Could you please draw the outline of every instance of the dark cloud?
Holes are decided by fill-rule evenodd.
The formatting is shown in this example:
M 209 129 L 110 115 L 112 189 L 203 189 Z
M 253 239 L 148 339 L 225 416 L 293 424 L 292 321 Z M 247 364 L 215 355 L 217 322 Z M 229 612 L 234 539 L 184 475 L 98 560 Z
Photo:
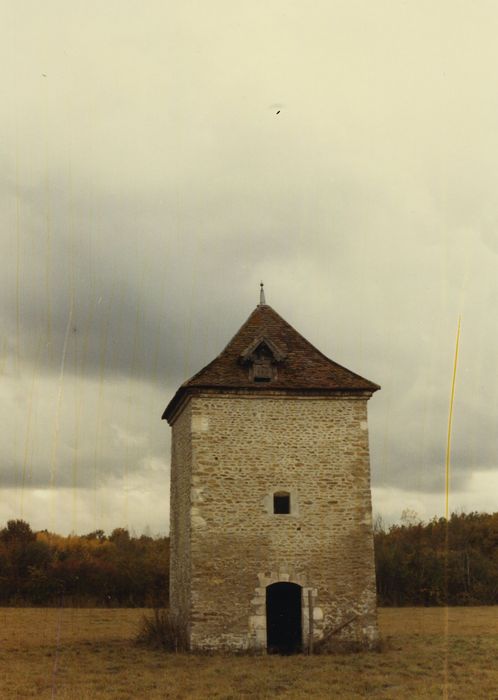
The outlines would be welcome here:
M 361 24 L 355 8 L 314 4 L 312 11 L 279 3 L 270 11 L 220 1 L 220 13 L 178 6 L 173 12 L 152 1 L 146 14 L 125 1 L 118 10 L 96 6 L 88 18 L 71 6 L 30 3 L 8 10 L 11 32 L 2 46 L 2 66 L 16 66 L 2 80 L 9 107 L 2 118 L 3 137 L 0 224 L 5 233 L 0 314 L 4 336 L 0 350 L 5 437 L 2 443 L 3 485 L 41 508 L 45 492 L 60 493 L 68 529 L 67 492 L 76 491 L 89 508 L 93 488 L 115 509 L 133 483 L 137 519 L 143 522 L 144 502 L 137 494 L 168 487 L 169 429 L 159 416 L 179 384 L 218 354 L 257 304 L 260 279 L 265 281 L 268 302 L 326 355 L 383 386 L 369 406 L 373 483 L 381 506 L 389 511 L 389 498 L 423 499 L 433 507 L 443 490 L 449 404 L 457 319 L 462 316 L 462 330 L 452 442 L 452 486 L 470 509 L 488 502 L 481 486 L 496 468 L 497 379 L 493 370 L 498 323 L 492 310 L 498 297 L 495 267 L 497 209 L 492 184 L 497 178 L 495 77 L 475 44 L 496 53 L 492 23 L 462 23 L 445 3 L 432 15 L 433 33 L 428 33 L 425 11 L 386 2 L 363 8 Z M 277 102 L 286 106 L 277 120 L 268 106 Z M 454 38 L 442 47 L 437 37 L 443 34 Z

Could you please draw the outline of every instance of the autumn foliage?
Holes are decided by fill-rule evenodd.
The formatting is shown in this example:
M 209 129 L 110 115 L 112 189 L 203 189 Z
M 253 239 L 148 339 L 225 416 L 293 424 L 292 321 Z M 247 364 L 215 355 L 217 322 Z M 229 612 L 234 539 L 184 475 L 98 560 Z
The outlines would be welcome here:
M 375 550 L 378 600 L 380 605 L 394 606 L 407 605 L 489 605 L 498 604 L 498 513 L 490 514 L 472 512 L 468 514 L 452 514 L 448 522 L 444 518 L 434 519 L 426 524 L 419 522 L 393 526 L 387 530 L 377 526 L 375 536 Z
M 165 605 L 168 593 L 169 541 L 166 537 L 153 538 L 148 536 L 132 537 L 126 529 L 117 528 L 108 537 L 100 530 L 81 536 L 72 535 L 64 537 L 45 531 L 34 533 L 28 523 L 21 520 L 11 520 L 0 532 L 0 605 L 59 605 L 63 600 L 66 605 L 118 606 L 137 607 Z
M 49 605 L 129 607 L 163 607 L 168 604 L 169 542 L 167 537 L 131 536 L 126 529 L 117 528 L 108 536 L 100 530 L 81 536 L 72 535 L 64 537 L 45 531 L 33 532 L 29 524 L 21 520 L 11 520 L 0 532 L 0 605 Z M 383 606 L 491 605 L 498 604 L 498 514 L 469 513 L 452 515 L 448 523 L 442 518 L 425 523 L 410 521 L 386 529 L 377 523 L 374 534 L 378 601 Z

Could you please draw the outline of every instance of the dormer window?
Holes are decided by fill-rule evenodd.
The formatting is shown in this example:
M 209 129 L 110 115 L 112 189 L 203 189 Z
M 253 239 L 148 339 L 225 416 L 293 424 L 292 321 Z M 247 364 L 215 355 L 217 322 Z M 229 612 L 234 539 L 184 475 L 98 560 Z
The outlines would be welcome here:
M 285 355 L 273 342 L 264 337 L 257 337 L 251 344 L 240 356 L 240 362 L 248 367 L 248 371 L 249 379 L 256 383 L 260 383 L 271 382 L 277 378 L 277 365 L 283 362 Z
M 282 491 L 280 492 L 275 492 L 273 496 L 273 510 L 274 514 L 290 514 L 291 510 L 290 493 Z
M 254 354 L 254 357 L 252 369 L 253 378 L 255 382 L 267 382 L 272 380 L 276 374 L 276 370 L 272 366 L 272 362 L 273 356 L 265 344 L 261 344 Z

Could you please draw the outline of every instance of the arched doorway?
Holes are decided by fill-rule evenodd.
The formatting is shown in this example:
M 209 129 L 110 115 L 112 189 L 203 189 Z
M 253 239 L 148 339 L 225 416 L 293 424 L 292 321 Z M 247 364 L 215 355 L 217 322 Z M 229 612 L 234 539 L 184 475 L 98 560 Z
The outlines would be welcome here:
M 285 582 L 278 582 L 267 586 L 266 593 L 267 649 L 269 653 L 291 654 L 302 652 L 302 619 L 301 588 L 298 584 Z

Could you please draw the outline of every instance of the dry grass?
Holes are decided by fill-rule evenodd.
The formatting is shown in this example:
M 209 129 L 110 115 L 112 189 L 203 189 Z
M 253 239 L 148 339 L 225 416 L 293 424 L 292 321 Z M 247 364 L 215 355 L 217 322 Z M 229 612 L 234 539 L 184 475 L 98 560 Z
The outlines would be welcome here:
M 188 650 L 188 638 L 181 626 L 177 617 L 173 616 L 168 609 L 155 609 L 150 613 L 144 614 L 140 622 L 138 632 L 136 638 L 137 643 L 142 644 L 153 649 L 162 649 L 163 651 L 174 652 L 184 651 Z
M 444 697 L 469 700 L 498 698 L 498 608 L 425 609 L 384 609 L 379 612 L 385 651 L 378 653 L 333 656 L 265 657 L 192 656 L 148 650 L 133 644 L 143 610 L 66 609 L 0 609 L 0 697 L 4 700 L 30 698 L 70 700 L 126 700 L 178 698 L 216 699 L 311 698 L 440 698 Z M 448 637 L 445 633 L 445 615 L 448 619 Z

